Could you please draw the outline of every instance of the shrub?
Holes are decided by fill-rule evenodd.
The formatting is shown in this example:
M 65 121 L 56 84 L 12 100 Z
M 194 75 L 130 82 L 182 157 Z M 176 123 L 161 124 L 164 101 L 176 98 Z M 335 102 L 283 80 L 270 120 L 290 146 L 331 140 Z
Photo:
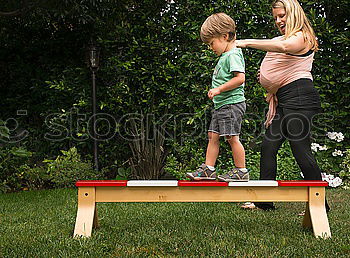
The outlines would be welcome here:
M 40 166 L 38 165 L 31 166 L 27 162 L 32 153 L 27 151 L 23 148 L 14 148 L 8 149 L 0 149 L 0 168 L 2 168 L 3 172 L 0 177 L 0 192 L 16 191 L 21 190 L 28 190 L 58 187 L 69 187 L 74 186 L 75 182 L 79 180 L 87 180 L 100 179 L 102 174 L 95 170 L 94 170 L 91 162 L 82 160 L 75 147 L 72 148 L 67 151 L 61 150 L 62 155 L 57 156 L 56 160 L 44 160 L 44 164 Z
M 290 145 L 288 141 L 287 141 L 282 144 L 282 145 L 278 152 L 277 159 L 277 180 L 298 180 L 302 179 L 300 174 L 301 172 L 299 166 L 298 166 L 294 157 L 291 150 Z
M 327 137 L 323 137 L 322 142 L 320 139 L 320 144 L 315 142 L 312 143 L 311 146 L 319 165 L 322 172 L 335 176 L 339 176 L 342 169 L 341 165 L 345 160 L 347 158 L 343 158 L 345 153 L 344 150 L 345 146 L 344 141 L 344 135 L 340 132 L 328 132 Z
M 82 161 L 80 156 L 77 151 L 76 147 L 73 147 L 67 151 L 61 150 L 62 154 L 58 156 L 55 160 L 46 160 L 43 162 L 47 163 L 47 170 L 48 176 L 54 187 L 67 187 L 74 186 L 75 182 L 79 180 L 90 180 L 102 178 L 98 171 L 94 170 L 91 161 Z
M 165 168 L 165 172 L 176 177 L 177 179 L 182 180 L 186 178 L 185 175 L 188 172 L 192 172 L 197 169 L 199 165 L 205 161 L 204 159 L 205 151 L 196 141 L 187 140 L 182 144 L 175 142 L 172 144 L 172 148 L 169 155 L 167 156 Z
M 90 38 L 97 38 L 101 48 L 101 65 L 97 76 L 98 92 L 98 112 L 113 115 L 118 122 L 113 121 L 111 133 L 117 131 L 124 125 L 121 118 L 130 113 L 151 113 L 160 118 L 167 114 L 177 116 L 191 114 L 193 118 L 188 126 L 183 128 L 181 123 L 167 124 L 177 132 L 182 129 L 188 136 L 202 127 L 197 118 L 202 119 L 210 103 L 206 95 L 215 63 L 215 57 L 199 39 L 199 29 L 206 17 L 216 12 L 226 12 L 237 21 L 237 38 L 271 38 L 277 35 L 271 14 L 271 1 L 229 1 L 180 0 L 172 1 L 126 1 L 116 6 L 116 1 L 109 0 L 101 1 L 82 0 L 78 2 L 71 0 L 64 1 L 53 0 L 49 1 L 31 1 L 30 8 L 19 17 L 6 16 L 0 18 L 0 66 L 2 70 L 0 92 L 2 97 L 0 115 L 6 121 L 22 108 L 28 111 L 26 116 L 17 116 L 19 128 L 9 131 L 0 120 L 0 134 L 9 136 L 25 128 L 30 134 L 26 137 L 27 149 L 33 150 L 42 157 L 59 154 L 59 150 L 78 144 L 80 153 L 89 153 L 88 126 L 91 89 L 89 71 L 84 61 L 85 47 Z M 350 111 L 348 100 L 350 95 L 349 78 L 349 34 L 348 23 L 344 17 L 348 17 L 348 8 L 343 8 L 349 2 L 344 0 L 334 1 L 325 0 L 313 1 L 300 0 L 302 5 L 314 28 L 320 43 L 320 49 L 315 56 L 313 72 L 315 86 L 320 92 L 322 107 L 327 116 L 321 128 L 335 128 L 348 134 Z M 246 65 L 246 80 L 247 114 L 242 132 L 244 140 L 250 137 L 254 139 L 260 134 L 264 110 L 267 106 L 263 96 L 265 91 L 257 82 L 255 76 L 265 52 L 251 49 L 243 49 Z M 131 156 L 127 143 L 122 137 L 114 136 L 99 143 L 101 154 L 101 166 L 108 166 L 116 159 L 121 165 Z M 183 159 L 172 153 L 182 168 L 188 167 L 189 157 Z M 2 10 L 10 10 L 14 2 L 25 1 L 2 1 Z M 319 163 L 325 172 L 332 167 L 333 162 L 329 158 L 328 163 Z M 293 162 L 287 158 L 282 164 L 288 172 Z M 47 141 L 47 133 L 61 139 Z M 79 114 L 67 111 L 74 107 L 79 109 Z M 98 129 L 103 131 L 104 127 L 98 124 Z M 287 178 L 287 174 L 280 175 Z
M 18 190 L 22 188 L 22 181 L 18 178 L 18 174 L 21 174 L 18 170 L 20 166 L 29 162 L 29 158 L 32 156 L 32 152 L 27 151 L 24 147 L 0 147 L 0 192 L 5 192 L 13 190 Z
M 157 126 L 152 129 L 150 124 L 142 120 L 139 128 L 133 119 L 131 122 L 131 130 L 133 137 L 129 144 L 132 151 L 132 156 L 129 160 L 131 167 L 131 176 L 135 179 L 159 179 L 164 172 L 164 167 L 165 163 L 166 155 L 164 151 L 164 140 L 165 138 L 163 129 Z
M 343 181 L 343 182 L 346 186 L 350 186 L 350 149 L 347 149 L 345 152 L 345 156 L 341 165 L 342 170 L 340 172 L 340 174 L 339 174 Z
M 46 167 L 42 166 L 38 166 L 34 165 L 35 166 L 31 167 L 27 164 L 24 164 L 18 168 L 16 176 L 16 182 L 20 182 L 21 188 L 21 189 L 26 190 L 33 190 L 47 188 L 51 186 L 50 176 L 49 175 Z

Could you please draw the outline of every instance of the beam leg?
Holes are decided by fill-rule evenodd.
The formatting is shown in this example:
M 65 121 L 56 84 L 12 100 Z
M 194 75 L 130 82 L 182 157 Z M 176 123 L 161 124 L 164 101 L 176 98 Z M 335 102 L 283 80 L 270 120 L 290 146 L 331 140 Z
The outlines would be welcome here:
M 302 226 L 305 228 L 312 228 L 312 224 L 310 214 L 309 208 L 309 204 L 307 201 L 305 209 L 305 214 L 303 218 Z
M 309 210 L 311 221 L 312 226 L 314 234 L 317 237 L 326 238 L 330 238 L 331 234 L 327 215 L 325 207 L 325 188 L 323 187 L 309 187 Z
M 93 224 L 93 228 L 98 228 L 99 226 L 98 217 L 97 210 L 97 206 L 95 202 L 94 215 Z
M 79 187 L 78 192 L 78 207 L 75 227 L 74 232 L 74 237 L 80 236 L 85 237 L 90 237 L 91 235 L 93 226 L 97 226 L 98 222 L 97 223 L 98 218 L 97 217 L 95 197 L 95 187 Z

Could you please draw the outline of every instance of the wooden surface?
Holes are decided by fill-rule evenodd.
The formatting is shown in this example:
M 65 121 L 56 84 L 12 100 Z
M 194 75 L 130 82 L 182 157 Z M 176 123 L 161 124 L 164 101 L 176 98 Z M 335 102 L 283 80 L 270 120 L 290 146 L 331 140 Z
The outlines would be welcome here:
M 92 228 L 98 226 L 98 221 L 96 203 L 99 202 L 243 202 L 247 201 L 258 202 L 306 202 L 306 213 L 303 219 L 302 226 L 312 228 L 316 237 L 327 238 L 331 237 L 331 234 L 325 206 L 325 185 L 321 182 L 311 181 L 308 186 L 305 182 L 287 181 L 251 182 L 237 184 L 235 183 L 229 184 L 225 182 L 207 181 L 208 182 L 176 181 L 172 180 L 155 182 L 149 181 L 123 181 L 111 180 L 109 181 L 80 181 L 76 183 L 79 187 L 78 194 L 78 208 L 76 222 L 74 232 L 74 237 L 90 237 L 92 232 Z
M 268 201 L 291 202 L 304 202 L 308 201 L 308 187 L 266 187 L 262 186 L 256 187 L 231 187 L 209 186 L 200 186 L 157 187 L 148 186 L 132 187 L 98 187 L 96 189 L 96 202 L 233 202 L 256 201 Z

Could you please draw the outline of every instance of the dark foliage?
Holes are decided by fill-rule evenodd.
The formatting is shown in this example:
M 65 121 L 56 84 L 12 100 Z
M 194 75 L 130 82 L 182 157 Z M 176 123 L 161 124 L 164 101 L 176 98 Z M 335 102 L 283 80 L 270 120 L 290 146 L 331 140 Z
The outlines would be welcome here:
M 33 162 L 58 155 L 61 150 L 76 146 L 86 158 L 90 158 L 91 148 L 91 79 L 86 60 L 86 48 L 92 38 L 101 46 L 101 66 L 97 74 L 99 120 L 98 121 L 100 156 L 102 167 L 114 165 L 121 166 L 131 155 L 127 131 L 127 121 L 131 114 L 151 114 L 165 128 L 165 145 L 169 148 L 175 142 L 180 143 L 190 138 L 201 148 L 205 147 L 207 122 L 211 103 L 205 95 L 209 88 L 212 70 L 216 59 L 199 39 L 199 28 L 207 16 L 215 12 L 226 12 L 237 21 L 237 38 L 270 38 L 277 35 L 270 12 L 270 0 L 240 0 L 231 1 L 181 0 L 170 1 L 148 0 L 142 1 L 90 0 L 28 0 L 24 1 L 0 1 L 0 94 L 2 98 L 0 105 L 0 119 L 4 120 L 9 130 L 9 137 L 2 140 L 2 145 L 24 146 L 33 153 Z M 315 84 L 321 95 L 324 113 L 319 116 L 315 137 L 323 138 L 327 131 L 341 131 L 349 138 L 350 103 L 349 98 L 349 16 L 348 0 L 335 1 L 322 0 L 318 1 L 300 1 L 313 25 L 319 39 L 321 50 L 317 53 L 313 72 Z M 247 68 L 246 92 L 248 106 L 242 137 L 244 144 L 254 149 L 258 148 L 266 106 L 262 87 L 258 85 L 255 76 L 264 53 L 249 49 L 244 51 Z

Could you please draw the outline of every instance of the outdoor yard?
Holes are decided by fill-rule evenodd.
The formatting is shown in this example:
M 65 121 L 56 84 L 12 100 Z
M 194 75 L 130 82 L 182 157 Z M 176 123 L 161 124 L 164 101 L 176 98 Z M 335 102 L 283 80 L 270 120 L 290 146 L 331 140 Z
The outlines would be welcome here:
M 36 1 L 32 0 L 0 1 L 0 257 L 250 257 L 350 257 L 350 61 L 349 0 L 297 0 L 142 0 L 64 0 Z M 78 204 L 76 182 L 82 180 L 182 180 L 208 180 L 239 181 L 264 179 L 275 180 L 323 180 L 328 182 L 326 194 L 331 210 L 328 217 L 332 238 L 316 239 L 312 230 L 303 228 L 300 214 L 305 208 L 305 203 L 277 203 L 275 211 L 243 210 L 240 203 L 195 203 L 195 191 L 186 192 L 191 203 L 97 203 L 100 228 L 94 229 L 90 238 L 73 238 Z M 303 199 L 298 199 L 293 188 L 285 200 L 310 200 L 310 216 L 318 227 L 314 232 L 324 236 L 329 230 L 324 210 L 319 208 L 325 193 L 305 189 Z M 90 234 L 94 200 L 92 188 L 79 196 L 84 199 L 76 231 Z M 148 194 L 146 190 L 139 200 L 127 190 L 125 195 L 138 201 Z M 253 196 L 242 191 L 243 201 Z M 169 200 L 159 193 L 154 200 Z M 176 188 L 174 200 L 180 195 Z M 229 189 L 228 200 L 233 196 Z M 274 198 L 276 192 L 268 193 Z
M 325 240 L 314 238 L 311 230 L 306 230 L 301 227 L 302 218 L 296 215 L 304 209 L 304 203 L 276 203 L 277 210 L 270 212 L 241 210 L 238 203 L 130 203 L 126 204 L 106 203 L 97 204 L 101 228 L 93 231 L 92 237 L 87 239 L 72 239 L 77 206 L 77 189 L 56 189 L 5 194 L 0 194 L 0 257 L 141 257 L 150 256 L 167 257 L 171 256 L 188 257 L 192 256 L 259 257 L 350 257 L 350 212 L 347 208 L 350 204 L 350 191 L 343 189 L 328 189 L 327 194 L 332 210 L 328 215 L 333 238 Z

